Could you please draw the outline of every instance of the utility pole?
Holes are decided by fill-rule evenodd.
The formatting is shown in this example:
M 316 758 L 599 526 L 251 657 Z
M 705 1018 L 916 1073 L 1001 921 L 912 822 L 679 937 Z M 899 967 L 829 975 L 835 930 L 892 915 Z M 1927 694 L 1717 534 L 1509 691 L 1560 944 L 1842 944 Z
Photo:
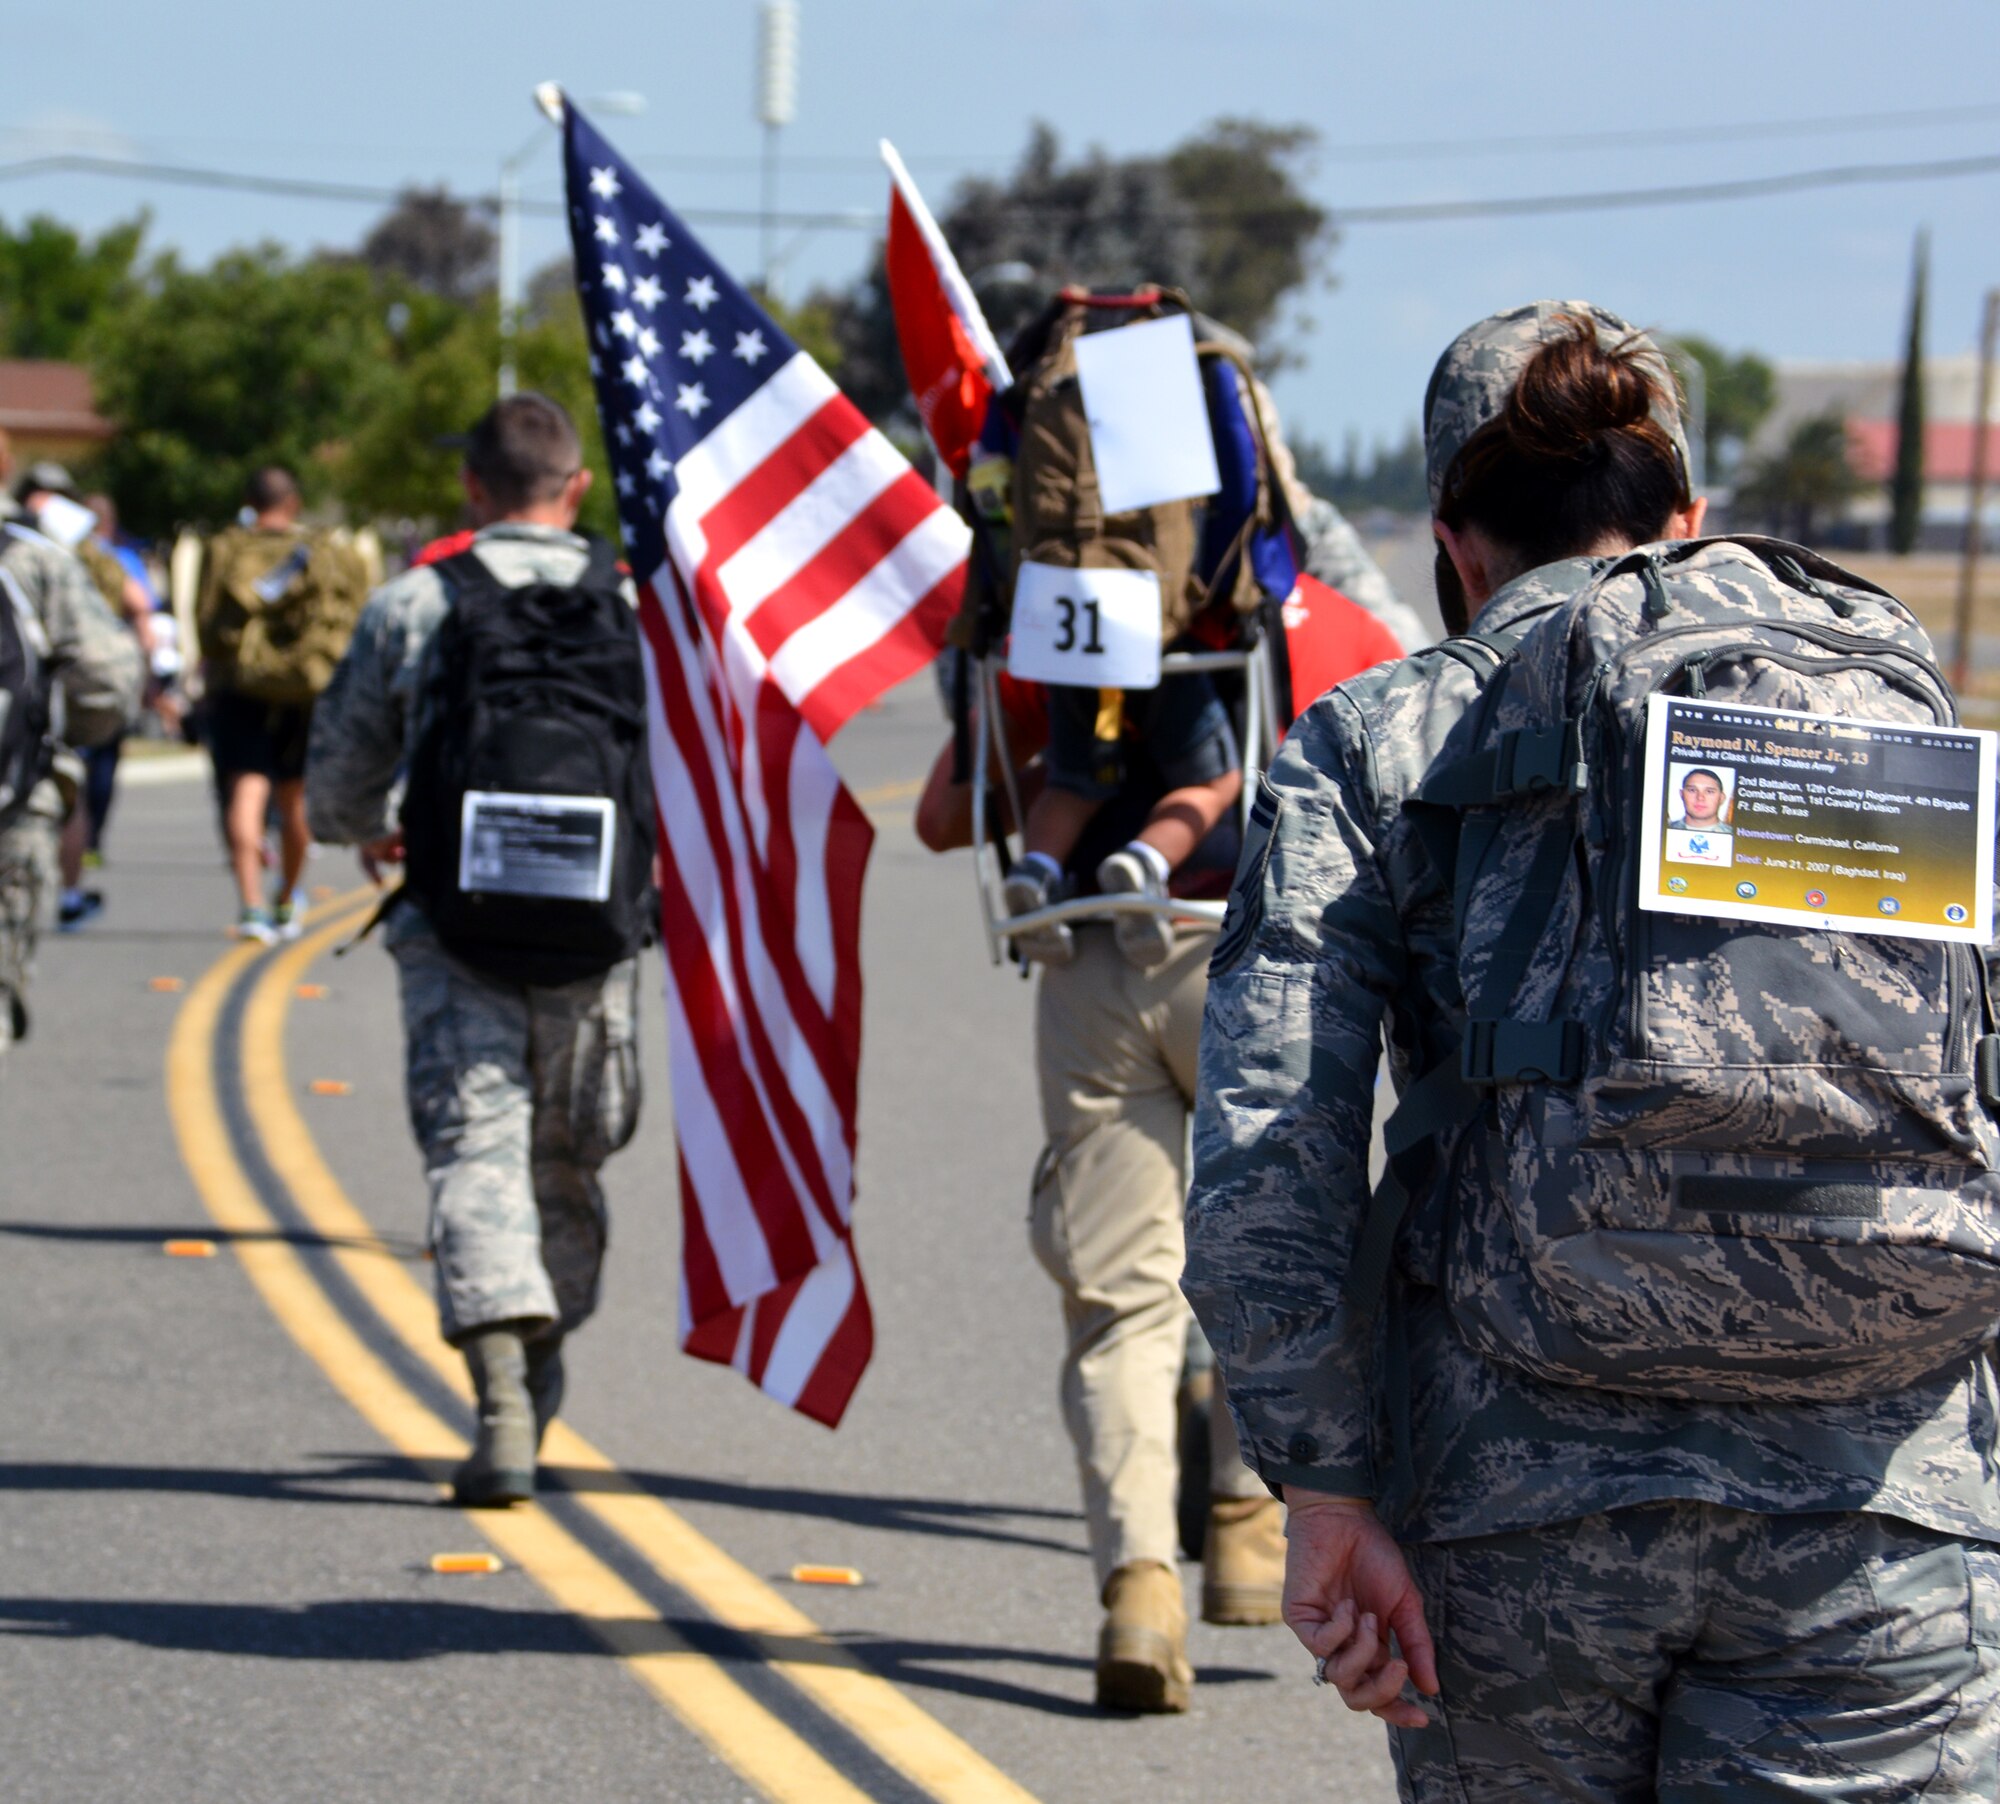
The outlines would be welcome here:
M 515 344 L 523 296 L 521 237 L 521 173 L 526 164 L 550 137 L 546 126 L 541 126 L 515 153 L 501 162 L 498 192 L 500 362 L 498 372 L 498 394 L 503 400 L 516 392 Z M 646 108 L 643 95 L 622 92 L 596 97 L 584 103 L 591 111 L 636 116 Z M 535 102 L 550 123 L 561 127 L 563 102 L 559 86 L 545 82 L 535 89 Z
M 1978 570 L 1983 545 L 1982 514 L 1985 487 L 1989 472 L 1990 423 L 1996 344 L 2000 337 L 2000 288 L 1989 290 L 1985 298 L 1974 420 L 1973 455 L 1957 609 L 1953 685 L 1963 695 L 1969 680 Z
M 765 299 L 771 298 L 774 269 L 774 243 L 778 169 L 778 133 L 794 117 L 797 91 L 798 45 L 798 16 L 796 0 L 764 0 L 760 20 L 758 114 L 763 130 L 760 248 L 760 288 Z

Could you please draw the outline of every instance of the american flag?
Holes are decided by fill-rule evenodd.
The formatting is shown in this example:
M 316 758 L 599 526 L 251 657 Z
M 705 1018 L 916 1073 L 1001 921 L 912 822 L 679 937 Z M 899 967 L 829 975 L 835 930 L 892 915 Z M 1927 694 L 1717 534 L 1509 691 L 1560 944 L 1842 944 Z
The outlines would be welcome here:
M 768 1393 L 817 1420 L 836 1425 L 872 1352 L 872 1320 L 850 1238 L 861 1015 L 860 894 L 874 833 L 829 760 L 825 744 L 862 706 L 933 658 L 963 579 L 966 531 L 950 510 L 572 105 L 564 110 L 567 193 L 575 264 L 600 414 L 648 653 L 653 778 L 661 825 L 663 938 L 683 1221 L 682 1342 L 687 1353 L 736 1366 Z

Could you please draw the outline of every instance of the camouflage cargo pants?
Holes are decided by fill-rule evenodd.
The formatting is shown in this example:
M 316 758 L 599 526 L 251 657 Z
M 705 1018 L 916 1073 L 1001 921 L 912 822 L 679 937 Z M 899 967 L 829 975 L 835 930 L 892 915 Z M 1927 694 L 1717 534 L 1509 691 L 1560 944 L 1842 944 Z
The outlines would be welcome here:
M 1062 1291 L 1066 1346 L 1060 1389 L 1065 1422 L 1076 1453 L 1098 1585 L 1121 1564 L 1149 1559 L 1173 1567 L 1178 1556 L 1176 1398 L 1191 1314 L 1178 1286 L 1185 1255 L 1186 1142 L 1211 935 L 1185 934 L 1163 966 L 1141 973 L 1124 960 L 1106 927 L 1079 929 L 1074 963 L 1044 969 L 1037 1000 L 1037 1063 L 1046 1145 L 1033 1180 L 1030 1229 L 1034 1254 Z M 1211 1415 L 1211 1493 L 1225 1496 L 1263 1496 L 1263 1484 L 1245 1467 L 1219 1385 Z
M 1689 1501 L 1626 1508 L 1535 1531 L 1406 1548 L 1438 1647 L 1442 1694 L 1436 1727 L 1391 1733 L 1404 1800 L 1469 1804 L 1526 1798 L 1614 1804 L 1768 1804 L 1786 1800 L 1990 1802 L 2000 1791 L 2000 1549 L 1871 1514 L 1763 1515 Z
M 39 924 L 58 887 L 58 822 L 38 814 L 25 814 L 0 831 L 0 1054 L 27 1030 L 27 987 L 32 971 Z
M 443 1333 L 453 1341 L 482 1326 L 516 1320 L 573 1329 L 594 1311 L 607 1231 L 606 1204 L 596 1172 L 636 1128 L 640 1097 L 636 1035 L 637 963 L 630 959 L 602 977 L 551 988 L 509 984 L 452 959 L 414 908 L 396 916 L 389 943 L 399 967 L 406 1046 L 406 1099 L 430 1184 L 430 1228 Z

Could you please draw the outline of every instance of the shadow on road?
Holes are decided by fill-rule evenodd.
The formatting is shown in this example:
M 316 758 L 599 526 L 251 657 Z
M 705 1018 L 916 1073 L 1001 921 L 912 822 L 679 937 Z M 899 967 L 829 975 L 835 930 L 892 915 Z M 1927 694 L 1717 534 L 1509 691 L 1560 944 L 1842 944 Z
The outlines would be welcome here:
M 409 1495 L 408 1485 L 432 1486 L 448 1479 L 450 1463 L 374 1456 L 328 1456 L 327 1466 L 303 1471 L 266 1471 L 231 1468 L 179 1467 L 43 1462 L 0 1462 L 0 1497 L 12 1492 L 119 1492 L 188 1494 L 270 1501 L 433 1508 L 435 1497 Z M 370 1491 L 349 1487 L 393 1484 L 403 1489 Z
M 260 1604 L 16 1597 L 0 1599 L 0 1634 L 64 1639 L 109 1638 L 153 1649 L 293 1660 L 403 1662 L 449 1655 L 527 1653 L 601 1655 L 606 1651 L 580 1621 L 553 1608 L 539 1610 L 415 1599 L 333 1600 L 294 1606 Z M 659 1623 L 622 1625 L 642 1634 L 648 1629 L 663 1648 L 679 1649 L 681 1642 Z
M 205 1239 L 220 1245 L 278 1242 L 304 1250 L 344 1249 L 379 1253 L 405 1263 L 427 1263 L 428 1251 L 422 1242 L 406 1236 L 332 1236 L 300 1229 L 233 1231 L 206 1224 L 191 1226 L 84 1225 L 65 1223 L 0 1221 L 0 1235 L 88 1244 L 156 1246 L 169 1239 Z
M 745 1485 L 674 1473 L 613 1471 L 542 1464 L 541 1481 L 574 1492 L 640 1492 L 670 1503 L 701 1503 L 806 1517 L 875 1529 L 987 1541 L 1082 1557 L 1081 1544 L 1001 1526 L 1008 1519 L 1080 1523 L 1080 1511 L 1023 1505 L 837 1492 L 807 1488 Z

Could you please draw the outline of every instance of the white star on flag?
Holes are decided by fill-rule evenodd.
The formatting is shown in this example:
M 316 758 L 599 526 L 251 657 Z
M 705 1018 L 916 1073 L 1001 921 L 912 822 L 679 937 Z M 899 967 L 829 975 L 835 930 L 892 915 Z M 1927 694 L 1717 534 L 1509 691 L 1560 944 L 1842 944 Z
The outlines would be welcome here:
M 648 474 L 656 481 L 663 479 L 672 468 L 670 460 L 656 447 L 649 457 L 645 466 Z
M 680 357 L 699 365 L 703 363 L 713 354 L 714 346 L 705 328 L 693 331 L 685 332 L 681 335 Z
M 593 350 L 588 357 L 588 366 L 593 379 L 601 373 L 601 364 L 597 353 Z
M 705 275 L 690 279 L 687 284 L 685 298 L 687 304 L 704 313 L 717 302 L 719 295 L 713 279 Z
M 631 426 L 620 420 L 614 427 L 614 434 L 620 446 L 630 446 L 632 439 Z
M 639 279 L 631 290 L 633 302 L 651 311 L 657 307 L 664 297 L 664 291 L 659 281 L 650 274 Z
M 643 358 L 635 354 L 624 363 L 622 371 L 626 381 L 636 387 L 644 388 L 648 382 L 647 366 Z
M 663 417 L 648 397 L 634 414 L 634 422 L 640 430 L 650 435 L 659 425 Z
M 638 251 L 650 257 L 657 257 L 668 245 L 669 241 L 661 225 L 654 223 L 641 226 L 635 235 L 635 245 Z
M 616 264 L 606 264 L 602 271 L 602 280 L 605 287 L 613 291 L 622 293 L 627 285 L 627 277 L 622 267 Z
M 614 331 L 622 338 L 629 340 L 635 338 L 639 330 L 635 315 L 628 309 L 623 309 L 612 316 L 611 324 Z
M 605 200 L 613 199 L 623 190 L 614 169 L 607 167 L 593 167 L 589 185 L 594 194 Z
M 637 336 L 637 346 L 641 353 L 649 359 L 657 355 L 662 347 L 662 342 L 651 327 L 641 328 Z
M 629 497 L 634 491 L 635 485 L 634 479 L 630 473 L 624 470 L 619 470 L 614 479 L 616 489 L 621 496 Z
M 616 224 L 610 216 L 603 214 L 597 214 L 594 221 L 595 236 L 599 242 L 609 245 L 620 242 Z
M 692 418 L 698 417 L 710 404 L 704 385 L 698 382 L 693 384 L 679 384 L 675 405 L 677 409 L 686 413 Z
M 760 329 L 753 329 L 746 332 L 739 331 L 735 336 L 735 346 L 732 354 L 752 367 L 769 351 Z

